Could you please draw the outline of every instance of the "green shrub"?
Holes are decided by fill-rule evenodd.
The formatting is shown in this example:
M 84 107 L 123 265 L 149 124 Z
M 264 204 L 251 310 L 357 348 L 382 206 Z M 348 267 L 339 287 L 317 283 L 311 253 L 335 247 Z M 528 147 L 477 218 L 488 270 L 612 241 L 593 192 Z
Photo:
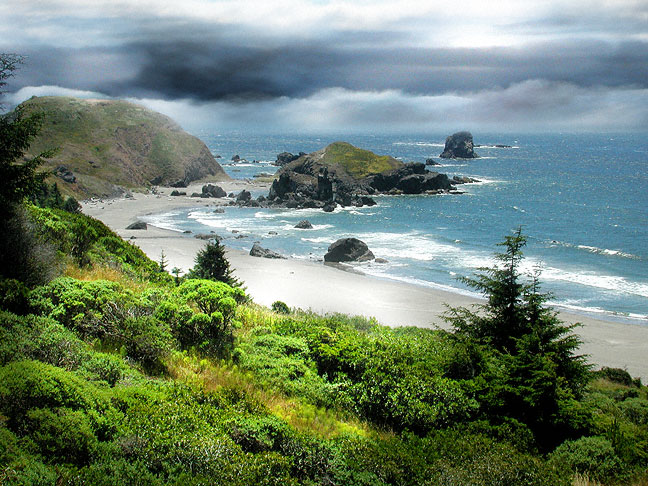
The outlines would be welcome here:
M 626 418 L 633 423 L 639 426 L 648 426 L 648 400 L 642 399 L 637 397 L 633 397 L 622 401 L 618 405 L 619 409 Z
M 98 441 L 93 431 L 93 427 L 87 415 L 82 410 L 74 410 L 64 407 L 53 409 L 35 408 L 27 411 L 24 427 L 30 438 L 36 445 L 40 454 L 51 464 L 60 463 L 83 465 L 88 463 L 97 446 Z
M 239 288 L 234 288 L 224 283 L 207 280 L 190 279 L 184 282 L 174 290 L 172 299 L 161 303 L 157 308 L 156 315 L 170 324 L 173 335 L 184 348 L 195 347 L 202 352 L 219 356 L 227 356 L 233 344 L 233 329 L 236 325 L 233 319 L 238 304 L 246 299 L 244 291 Z M 194 306 L 199 312 L 194 313 L 189 306 Z
M 607 379 L 612 382 L 617 383 L 630 387 L 635 386 L 640 387 L 641 383 L 640 379 L 633 379 L 631 375 L 626 370 L 618 368 L 603 367 L 595 373 L 595 376 L 601 377 Z
M 77 368 L 87 357 L 89 353 L 86 344 L 79 340 L 76 335 L 51 319 L 31 315 L 19 316 L 9 313 L 0 311 L 0 365 L 16 360 L 34 359 L 71 370 Z
M 613 447 L 610 441 L 603 437 L 597 436 L 590 436 L 571 441 L 567 441 L 559 446 L 550 456 L 550 463 L 558 467 L 567 468 L 574 473 L 584 474 L 593 479 L 604 481 L 613 478 L 622 471 L 622 464 Z
M 129 371 L 128 367 L 120 357 L 111 354 L 96 352 L 87 360 L 82 364 L 81 369 L 89 373 L 91 378 L 95 378 L 108 383 L 111 387 L 116 385 L 124 376 Z
M 282 314 L 290 314 L 290 309 L 287 304 L 281 301 L 275 301 L 272 305 L 271 307 L 272 311 Z
M 33 409 L 51 409 L 64 408 L 83 411 L 91 415 L 94 430 L 101 438 L 112 432 L 116 418 L 114 410 L 97 388 L 75 374 L 50 365 L 36 361 L 20 361 L 11 363 L 0 368 L 0 414 L 7 416 L 9 429 L 15 431 L 22 429 L 29 411 Z
M 152 316 L 143 316 L 134 318 L 128 318 L 123 321 L 122 335 L 117 342 L 123 342 L 125 347 L 127 356 L 141 363 L 150 370 L 161 369 L 162 365 L 160 360 L 169 353 L 171 349 L 172 337 L 169 327 Z
M 14 279 L 0 279 L 0 309 L 9 311 L 18 314 L 22 314 L 27 313 L 29 306 L 29 288 L 23 283 Z

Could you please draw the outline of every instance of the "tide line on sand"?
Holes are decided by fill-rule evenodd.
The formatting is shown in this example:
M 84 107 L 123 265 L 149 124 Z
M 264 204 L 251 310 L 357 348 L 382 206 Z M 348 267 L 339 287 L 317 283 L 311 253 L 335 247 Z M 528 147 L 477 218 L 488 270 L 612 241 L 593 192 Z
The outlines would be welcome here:
M 245 283 L 248 292 L 256 303 L 269 306 L 276 300 L 281 300 L 290 306 L 322 313 L 341 313 L 374 317 L 382 324 L 392 326 L 449 327 L 442 317 L 448 306 L 471 306 L 481 303 L 478 299 L 455 293 L 347 272 L 315 262 L 294 259 L 276 260 L 252 257 L 243 251 L 228 249 L 227 256 L 236 276 Z M 144 215 L 166 212 L 179 208 L 213 206 L 222 204 L 219 200 L 169 196 L 171 188 L 161 188 L 158 195 L 134 193 L 133 198 L 120 198 L 107 201 L 89 201 L 82 204 L 85 213 L 102 221 L 119 235 L 137 245 L 152 259 L 157 261 L 163 251 L 169 268 L 178 267 L 184 272 L 193 267 L 196 254 L 207 242 L 149 225 L 148 230 L 125 230 L 128 225 Z M 624 368 L 633 376 L 648 382 L 648 325 L 637 325 L 594 318 L 561 311 L 560 318 L 567 323 L 579 322 L 583 325 L 575 330 L 583 342 L 580 352 L 587 355 L 595 367 L 604 366 Z M 218 183 L 229 193 L 256 186 L 245 181 Z M 200 191 L 200 186 L 188 188 L 187 192 Z

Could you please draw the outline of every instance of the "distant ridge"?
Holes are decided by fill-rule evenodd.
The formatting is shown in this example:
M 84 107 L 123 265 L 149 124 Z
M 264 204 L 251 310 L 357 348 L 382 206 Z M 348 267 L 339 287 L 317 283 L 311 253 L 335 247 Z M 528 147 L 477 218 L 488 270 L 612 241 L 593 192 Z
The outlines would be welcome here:
M 45 168 L 55 171 L 60 176 L 55 179 L 63 191 L 81 197 L 117 195 L 125 188 L 134 189 L 157 185 L 183 185 L 207 177 L 211 180 L 228 180 L 229 178 L 202 141 L 186 132 L 168 117 L 139 105 L 119 100 L 92 100 L 67 97 L 34 97 L 20 105 L 28 112 L 40 111 L 45 114 L 44 124 L 38 136 L 31 145 L 30 154 L 35 154 L 47 149 L 59 147 L 59 153 L 47 162 Z

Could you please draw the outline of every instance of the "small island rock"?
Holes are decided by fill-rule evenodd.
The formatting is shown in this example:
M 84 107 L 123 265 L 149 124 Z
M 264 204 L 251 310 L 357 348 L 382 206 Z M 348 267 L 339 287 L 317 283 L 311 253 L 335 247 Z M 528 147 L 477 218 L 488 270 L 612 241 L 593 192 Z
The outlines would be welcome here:
M 313 227 L 311 223 L 307 220 L 303 220 L 296 224 L 295 227 L 297 229 L 313 229 Z
M 444 150 L 440 155 L 441 158 L 477 158 L 478 156 L 474 151 L 473 137 L 471 133 L 466 131 L 458 132 L 446 138 Z

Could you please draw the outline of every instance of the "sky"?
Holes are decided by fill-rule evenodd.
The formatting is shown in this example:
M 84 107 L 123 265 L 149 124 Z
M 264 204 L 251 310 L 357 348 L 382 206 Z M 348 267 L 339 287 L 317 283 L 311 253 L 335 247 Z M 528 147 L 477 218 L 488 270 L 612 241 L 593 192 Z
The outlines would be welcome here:
M 648 0 L 458 0 L 440 2 L 435 0 L 356 0 L 4 0 L 0 5 L 0 52 L 24 55 L 25 63 L 6 87 L 5 102 L 14 105 L 36 94 L 129 99 L 167 114 L 189 131 L 281 133 L 309 132 L 406 133 L 449 133 L 459 130 L 490 132 L 611 132 L 648 130 Z

